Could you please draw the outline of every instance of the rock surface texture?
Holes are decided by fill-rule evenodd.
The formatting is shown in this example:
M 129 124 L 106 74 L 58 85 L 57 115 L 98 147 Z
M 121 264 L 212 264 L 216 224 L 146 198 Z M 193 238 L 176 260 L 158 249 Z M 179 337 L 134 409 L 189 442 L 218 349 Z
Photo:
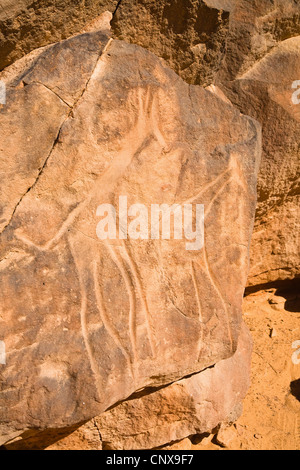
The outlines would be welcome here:
M 74 37 L 37 53 L 29 66 L 15 66 L 7 79 L 7 104 L 0 109 L 1 143 L 0 173 L 2 177 L 0 234 L 0 333 L 6 349 L 6 364 L 0 365 L 0 432 L 2 444 L 27 430 L 66 427 L 88 420 L 135 393 L 150 387 L 160 387 L 201 371 L 233 356 L 237 348 L 242 326 L 241 305 L 248 272 L 248 256 L 256 203 L 256 186 L 261 144 L 259 124 L 210 91 L 185 83 L 158 58 L 140 47 L 111 39 L 101 31 Z M 186 251 L 186 240 L 115 240 L 101 241 L 96 237 L 97 207 L 103 203 L 111 203 L 118 209 L 119 196 L 128 196 L 128 204 L 141 203 L 148 207 L 156 203 L 175 204 L 196 203 L 205 205 L 205 245 L 201 251 Z M 241 381 L 239 394 L 244 394 L 245 382 Z
M 282 42 L 248 71 L 236 80 L 233 86 L 234 92 L 240 95 L 238 99 L 244 111 L 249 113 L 263 123 L 263 156 L 258 188 L 258 201 L 255 231 L 252 242 L 251 259 L 251 268 L 249 278 L 249 284 L 256 285 L 299 276 L 300 246 L 300 163 L 300 104 L 292 103 L 292 97 L 295 92 L 292 87 L 296 77 L 300 77 L 300 36 Z
M 78 33 L 90 22 L 107 10 L 114 12 L 119 0 L 87 0 L 83 1 L 65 0 L 1 0 L 0 11 L 0 71 L 6 67 L 33 50 L 65 39 L 74 34 Z
M 292 98 L 295 93 L 294 83 L 300 79 L 300 1 L 245 1 L 238 2 L 230 17 L 230 33 L 227 39 L 227 49 L 222 66 L 219 71 L 216 83 L 226 94 L 229 99 L 244 113 L 257 119 L 263 125 L 263 147 L 262 162 L 258 182 L 258 202 L 255 227 L 251 251 L 251 268 L 248 283 L 252 285 L 266 284 L 275 281 L 295 278 L 299 276 L 300 256 L 300 187 L 299 183 L 300 171 L 300 102 Z
M 171 68 L 177 72 L 181 77 L 189 83 L 205 86 L 211 84 L 214 80 L 224 54 L 229 25 L 229 15 L 228 8 L 221 10 L 208 6 L 203 0 L 177 0 L 173 1 L 167 0 L 156 1 L 148 0 L 122 0 L 112 22 L 112 26 L 115 36 L 128 42 L 140 45 L 150 50 L 167 61 Z

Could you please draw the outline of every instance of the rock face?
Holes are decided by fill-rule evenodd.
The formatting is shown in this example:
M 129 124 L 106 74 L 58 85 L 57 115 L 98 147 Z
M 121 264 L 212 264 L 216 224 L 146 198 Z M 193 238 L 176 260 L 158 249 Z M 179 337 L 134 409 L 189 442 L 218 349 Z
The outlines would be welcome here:
M 231 14 L 230 34 L 227 40 L 227 50 L 223 65 L 219 72 L 216 82 L 236 106 L 244 113 L 253 117 L 263 124 L 263 147 L 262 162 L 258 182 L 258 202 L 255 227 L 251 251 L 251 268 L 248 283 L 252 285 L 263 284 L 279 280 L 290 279 L 299 276 L 300 242 L 299 238 L 300 194 L 299 184 L 300 166 L 299 136 L 300 132 L 300 102 L 294 99 L 296 82 L 300 76 L 300 35 L 300 2 L 274 2 L 274 6 L 265 0 L 253 8 L 253 2 L 243 1 Z
M 260 141 L 257 124 L 234 109 L 259 121 L 263 128 L 263 155 L 258 181 L 258 202 L 251 251 L 250 287 L 299 276 L 300 242 L 299 138 L 300 94 L 294 95 L 300 78 L 300 5 L 298 0 L 109 0 L 77 2 L 56 0 L 38 1 L 2 0 L 0 14 L 0 70 L 23 57 L 0 75 L 7 85 L 7 104 L 0 107 L 1 144 L 0 149 L 1 200 L 0 204 L 0 444 L 21 434 L 27 439 L 41 429 L 60 428 L 56 435 L 97 415 L 101 416 L 79 430 L 93 448 L 101 447 L 98 437 L 100 427 L 105 447 L 130 448 L 157 446 L 207 429 L 228 417 L 245 392 L 249 357 L 240 350 L 248 339 L 240 337 L 242 296 L 248 270 L 248 251 L 255 205 L 255 189 Z M 107 202 L 118 208 L 119 196 L 128 196 L 128 206 L 134 203 L 197 203 L 206 205 L 204 250 L 189 252 L 182 240 L 132 240 L 100 241 L 96 235 L 98 205 Z M 112 17 L 113 37 L 142 46 L 162 58 L 186 83 L 148 51 L 110 39 L 107 24 Z M 211 392 L 223 379 L 232 377 L 232 388 L 226 389 L 226 403 L 220 390 Z M 102 411 L 135 393 L 145 396 L 123 403 L 107 413 Z M 49 46 L 78 32 L 87 33 Z M 183 405 L 183 419 L 178 420 L 179 400 Z M 166 387 L 166 385 L 190 374 L 196 375 Z M 148 387 L 164 387 L 147 396 Z M 186 84 L 207 86 L 208 91 Z M 238 368 L 244 362 L 245 375 Z
M 295 81 L 295 77 L 300 77 L 300 36 L 284 41 L 231 85 L 233 91 L 244 111 L 256 117 L 263 125 L 263 160 L 259 179 L 257 212 L 255 232 L 252 242 L 250 284 L 261 284 L 280 279 L 293 278 L 299 275 L 300 243 L 300 146 L 300 99 L 298 103 L 292 99 L 296 92 L 292 87 Z
M 211 92 L 186 84 L 158 58 L 140 47 L 109 39 L 104 33 L 96 32 L 75 37 L 38 53 L 29 67 L 22 70 L 14 68 L 7 81 L 7 104 L 0 109 L 1 143 L 0 172 L 2 176 L 0 256 L 0 333 L 6 349 L 6 364 L 0 365 L 0 434 L 2 443 L 29 429 L 62 428 L 90 419 L 142 389 L 161 386 L 200 371 L 232 356 L 236 350 L 241 329 L 241 305 L 248 272 L 248 255 L 256 202 L 256 183 L 260 154 L 260 126 Z M 96 235 L 98 205 L 108 202 L 118 209 L 119 196 L 127 196 L 129 205 L 139 203 L 150 209 L 152 203 L 205 204 L 205 245 L 200 251 L 186 251 L 186 240 L 168 239 L 149 240 L 137 239 L 100 241 Z
M 0 71 L 4 68 L 33 50 L 37 48 L 51 44 L 67 38 L 74 34 L 78 33 L 90 22 L 107 10 L 114 12 L 119 0 L 87 0 L 83 1 L 65 0 L 2 0 L 0 11 Z
M 291 279 L 299 275 L 300 244 L 299 239 L 299 161 L 299 112 L 300 104 L 292 106 L 292 84 L 299 79 L 299 62 L 300 2 L 292 0 L 223 0 L 156 2 L 149 0 L 123 0 L 112 22 L 114 34 L 127 41 L 139 44 L 165 59 L 172 68 L 188 83 L 205 85 L 216 84 L 242 112 L 258 120 L 263 126 L 263 149 L 262 162 L 258 185 L 258 207 L 251 253 L 251 269 L 248 285 L 263 284 L 278 280 Z M 260 75 L 251 73 L 259 68 Z
M 0 45 L 1 51 L 0 70 L 38 47 L 44 46 L 66 38 L 73 34 L 78 33 L 90 22 L 107 10 L 114 14 L 113 28 L 116 37 L 143 46 L 167 60 L 171 67 L 185 79 L 194 84 L 210 84 L 217 70 L 225 49 L 225 41 L 228 29 L 230 1 L 222 2 L 222 8 L 226 11 L 219 11 L 219 1 L 216 5 L 209 5 L 210 1 L 196 0 L 163 0 L 159 2 L 151 0 L 98 0 L 87 0 L 83 2 L 76 2 L 69 0 L 56 0 L 38 1 L 20 0 L 16 1 L 4 0 L 0 12 Z
M 212 5 L 208 6 L 203 0 L 162 0 L 158 2 L 150 0 L 122 0 L 112 22 L 113 31 L 115 36 L 128 42 L 140 45 L 150 50 L 167 61 L 171 68 L 177 72 L 181 77 L 189 83 L 206 86 L 213 83 L 225 51 L 226 38 L 228 34 L 229 18 L 228 6 L 221 11 Z

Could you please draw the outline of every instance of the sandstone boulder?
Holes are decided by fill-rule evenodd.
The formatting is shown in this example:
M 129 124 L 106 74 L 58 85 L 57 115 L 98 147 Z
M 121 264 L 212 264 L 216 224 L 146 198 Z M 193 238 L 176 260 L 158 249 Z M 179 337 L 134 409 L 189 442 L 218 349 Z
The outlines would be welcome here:
M 258 188 L 258 203 L 255 230 L 252 243 L 251 258 L 251 268 L 249 278 L 249 284 L 259 284 L 271 282 L 277 280 L 292 279 L 299 276 L 300 256 L 300 100 L 292 99 L 295 94 L 295 78 L 300 77 L 300 36 L 283 42 L 254 67 L 236 81 L 236 87 L 240 89 L 239 100 L 244 103 L 243 109 L 247 111 L 252 105 L 253 101 L 257 103 L 257 95 L 261 100 L 261 105 L 256 107 L 257 111 L 250 113 L 263 123 L 263 158 Z
M 248 255 L 256 202 L 256 183 L 260 153 L 260 126 L 209 91 L 185 83 L 158 58 L 141 48 L 118 41 L 112 41 L 100 32 L 81 35 L 39 52 L 30 66 L 10 77 L 7 83 L 7 104 L 0 109 L 0 125 L 2 130 L 0 169 L 3 190 L 0 197 L 1 217 L 0 255 L 0 339 L 5 344 L 6 364 L 0 365 L 0 433 L 2 443 L 27 429 L 63 428 L 88 420 L 144 388 L 161 386 L 202 370 L 232 356 L 236 350 L 241 328 L 241 305 L 248 272 Z M 150 204 L 197 203 L 205 206 L 205 245 L 200 251 L 186 251 L 186 240 L 98 240 L 97 235 L 97 206 L 111 202 L 117 209 L 120 195 L 128 197 L 128 204 L 141 203 L 150 208 Z

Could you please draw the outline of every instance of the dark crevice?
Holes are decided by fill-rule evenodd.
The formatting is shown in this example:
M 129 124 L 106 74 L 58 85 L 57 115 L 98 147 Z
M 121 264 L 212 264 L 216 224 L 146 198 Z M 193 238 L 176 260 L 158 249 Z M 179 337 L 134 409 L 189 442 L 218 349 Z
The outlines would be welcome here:
M 95 427 L 99 437 L 99 441 L 101 444 L 102 440 L 102 437 L 100 429 L 97 423 L 96 419 L 92 419 L 94 420 L 92 421 L 94 426 Z
M 119 0 L 115 9 L 113 13 L 113 19 L 116 14 L 123 0 Z
M 56 137 L 49 153 L 40 169 L 39 168 L 38 174 L 34 182 L 26 191 L 21 197 L 15 207 L 8 222 L 4 227 L 0 235 L 2 235 L 10 225 L 13 219 L 18 208 L 28 193 L 35 187 L 41 176 L 53 151 L 55 147 L 59 140 L 59 136 L 61 131 L 62 126 L 61 126 Z
M 299 402 L 300 400 L 300 379 L 299 379 L 292 382 L 291 381 L 290 387 L 291 393 Z
M 48 86 L 40 82 L 36 81 L 35 82 L 31 82 L 30 85 L 33 85 L 35 84 L 43 86 L 48 90 L 55 95 L 70 109 L 72 109 L 72 106 L 63 99 L 58 93 L 53 90 Z M 29 84 L 23 81 L 24 86 L 28 86 Z
M 154 393 L 162 390 L 170 386 L 175 383 L 179 382 L 179 381 L 188 379 L 205 371 L 214 368 L 216 364 L 213 364 L 213 365 L 206 368 L 202 370 L 195 372 L 163 385 L 157 386 L 152 386 L 146 387 L 134 393 L 130 396 L 124 400 L 122 400 L 116 403 L 110 407 L 107 411 L 114 409 L 116 407 L 121 404 L 125 402 L 128 402 L 137 399 L 143 398 L 144 396 L 148 396 Z M 155 380 L 155 377 L 152 377 L 152 380 Z

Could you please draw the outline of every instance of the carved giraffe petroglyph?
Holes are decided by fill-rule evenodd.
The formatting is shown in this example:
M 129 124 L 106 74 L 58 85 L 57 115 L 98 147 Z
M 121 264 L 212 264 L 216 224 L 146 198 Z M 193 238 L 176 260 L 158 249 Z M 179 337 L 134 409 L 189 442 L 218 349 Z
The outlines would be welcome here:
M 157 96 L 149 90 L 140 88 L 131 99 L 137 102 L 136 121 L 131 131 L 126 137 L 121 148 L 108 169 L 98 178 L 88 196 L 71 212 L 53 237 L 43 245 L 38 245 L 21 233 L 20 229 L 16 231 L 16 236 L 29 246 L 43 252 L 53 249 L 65 235 L 67 236 L 78 273 L 81 287 L 82 302 L 81 309 L 82 331 L 91 364 L 100 391 L 101 374 L 89 340 L 86 299 L 87 295 L 86 288 L 82 279 L 82 268 L 80 264 L 80 251 L 76 251 L 76 243 L 74 243 L 74 230 L 76 230 L 76 239 L 82 238 L 82 242 L 89 243 L 87 234 L 73 227 L 76 221 L 84 211 L 104 200 L 126 169 L 139 154 L 146 149 L 152 139 L 156 140 L 163 150 L 169 147 L 163 133 L 159 128 Z M 133 378 L 135 373 L 135 365 L 138 359 L 136 321 L 137 295 L 142 303 L 152 355 L 156 356 L 153 326 L 151 322 L 151 316 L 143 286 L 143 282 L 138 271 L 138 267 L 127 246 L 128 242 L 123 241 L 119 244 L 106 242 L 102 244 L 104 249 L 118 268 L 125 283 L 130 304 L 128 324 L 131 347 L 124 344 L 106 310 L 105 304 L 99 283 L 99 268 L 97 260 L 93 259 L 94 250 L 91 249 L 92 256 L 89 262 L 93 275 L 95 293 L 100 320 L 126 359 Z M 229 318 L 226 305 L 216 281 L 213 277 L 209 264 L 207 252 L 203 249 L 197 260 L 191 261 L 191 274 L 199 311 L 199 323 L 204 324 L 201 309 L 201 299 L 195 274 L 196 268 L 211 285 L 220 300 L 221 306 L 218 311 L 223 311 L 224 317 L 223 321 L 228 325 L 228 336 L 232 345 Z M 208 193 L 212 195 L 210 203 L 205 209 L 205 217 L 208 216 L 216 200 L 221 197 L 226 188 L 237 176 L 235 159 L 231 158 L 229 167 L 214 180 L 210 182 L 195 195 L 183 202 L 177 201 L 177 205 L 197 202 L 201 203 L 201 197 Z M 181 148 L 173 148 L 171 152 L 182 152 Z M 202 344 L 203 329 L 201 329 L 201 337 L 198 344 Z M 96 240 L 92 238 L 91 243 Z
M 139 355 L 137 343 L 137 304 L 139 300 L 143 312 L 152 356 L 156 356 L 155 330 L 142 278 L 129 241 L 121 241 L 113 243 L 109 241 L 101 242 L 78 227 L 78 221 L 99 204 L 108 200 L 110 193 L 115 191 L 115 187 L 134 160 L 147 150 L 152 141 L 156 141 L 162 152 L 170 153 L 180 159 L 185 153 L 185 148 L 179 143 L 171 146 L 160 127 L 158 94 L 147 87 L 132 91 L 128 99 L 136 105 L 135 122 L 121 143 L 110 165 L 96 180 L 88 194 L 69 214 L 52 237 L 43 244 L 38 244 L 24 234 L 21 228 L 15 231 L 16 237 L 29 247 L 42 252 L 47 252 L 55 248 L 62 238 L 67 238 L 78 274 L 81 293 L 81 307 L 80 312 L 82 333 L 99 394 L 101 389 L 102 380 L 101 367 L 95 355 L 89 332 L 89 317 L 87 301 L 89 288 L 84 281 L 85 270 L 92 273 L 94 294 L 99 316 L 99 321 L 104 327 L 125 358 L 133 381 L 135 380 L 136 370 Z M 122 338 L 107 310 L 104 294 L 99 280 L 101 276 L 100 265 L 97 259 L 99 247 L 113 262 L 119 271 L 125 285 L 129 301 L 128 324 L 128 339 Z M 190 264 L 190 273 L 199 312 L 200 333 L 199 344 L 199 358 L 202 350 L 204 327 L 212 318 L 204 318 L 201 303 L 201 294 L 197 279 L 197 272 L 208 284 L 219 300 L 215 307 L 216 316 L 223 315 L 219 319 L 227 328 L 230 345 L 233 349 L 233 344 L 228 310 L 217 281 L 209 265 L 209 256 L 205 247 Z M 242 181 L 235 156 L 231 155 L 228 168 L 185 201 L 175 200 L 175 204 L 202 203 L 202 197 L 210 195 L 210 202 L 205 208 L 205 218 L 207 218 L 215 204 L 233 181 L 238 181 L 245 191 L 245 185 Z M 86 260 L 82 263 L 80 246 L 90 246 Z M 170 293 L 171 303 L 180 314 L 186 315 L 176 304 Z M 103 75 L 103 63 L 98 71 Z M 98 249 L 94 246 L 98 243 Z

